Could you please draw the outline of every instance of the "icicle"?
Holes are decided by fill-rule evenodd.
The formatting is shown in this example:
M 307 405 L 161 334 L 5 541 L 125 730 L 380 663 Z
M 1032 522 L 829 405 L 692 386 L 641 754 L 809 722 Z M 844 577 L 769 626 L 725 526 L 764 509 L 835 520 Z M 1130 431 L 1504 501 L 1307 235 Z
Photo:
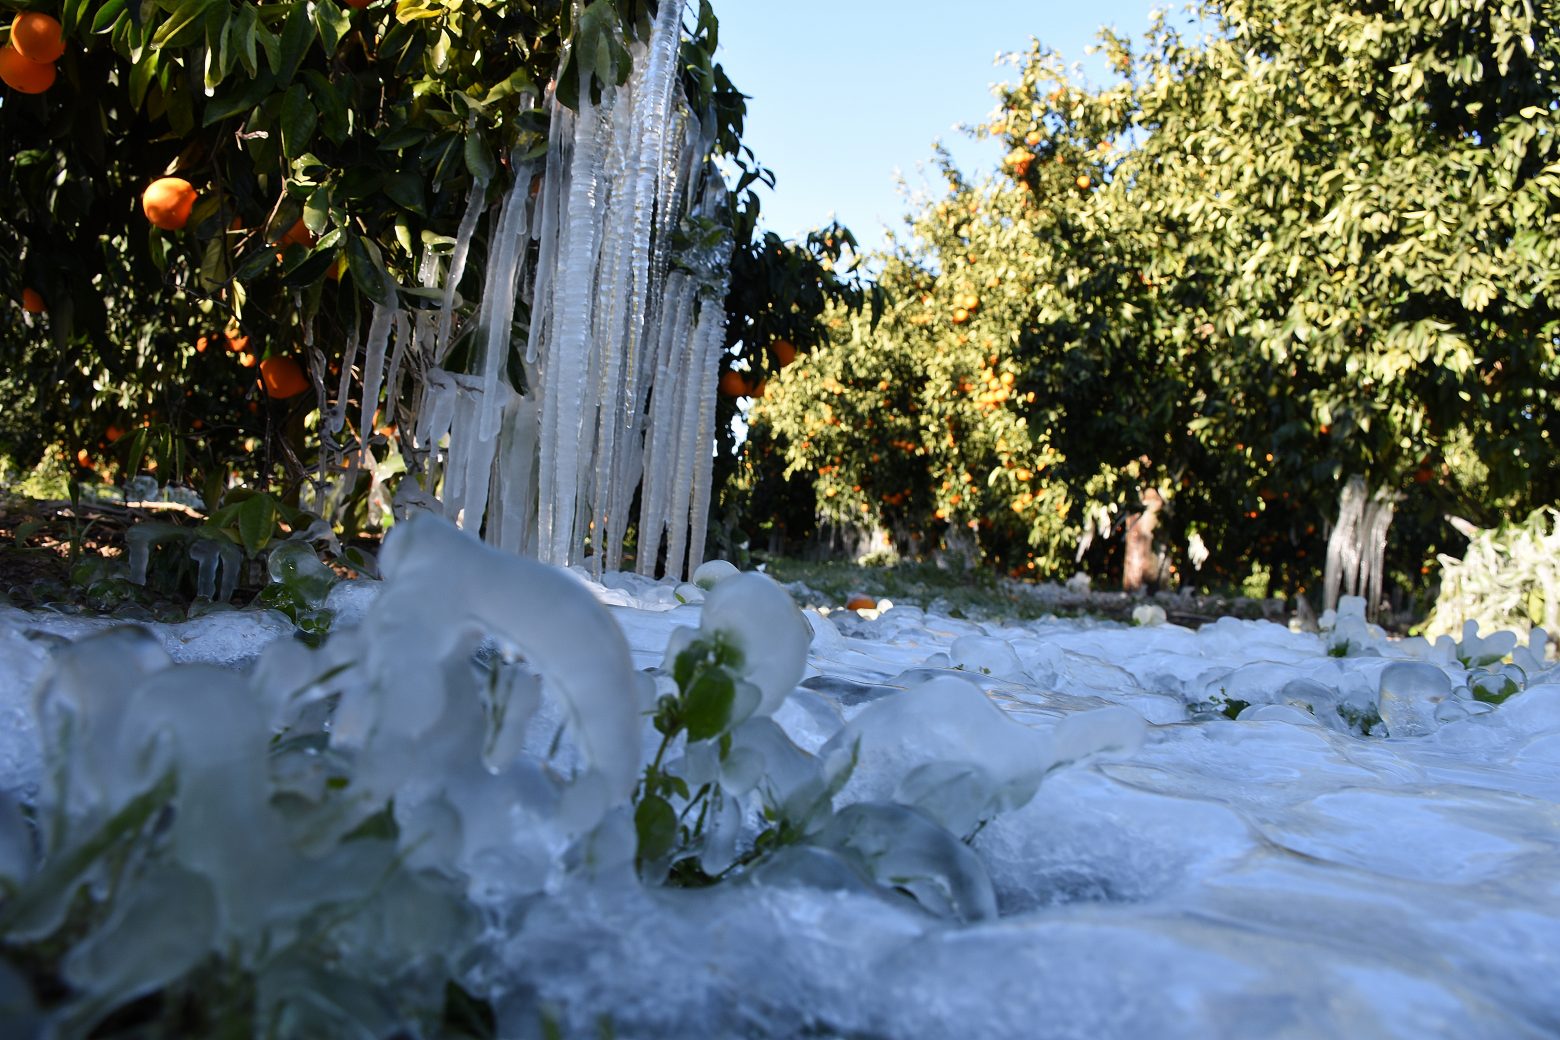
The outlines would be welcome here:
M 368 465 L 368 443 L 373 431 L 387 349 L 395 318 L 399 308 L 393 304 L 374 304 L 369 333 L 364 348 L 364 367 L 362 379 L 361 417 L 358 429 L 360 446 L 359 464 Z
M 502 205 L 497 228 L 491 240 L 483 299 L 475 322 L 483 337 L 478 435 L 490 443 L 498 434 L 504 399 L 499 393 L 500 383 L 510 352 L 518 282 L 522 271 L 525 247 L 529 238 L 527 227 L 528 192 L 531 174 L 531 166 L 516 164 L 514 182 Z
M 339 379 L 336 398 L 328 412 L 322 415 L 321 429 L 327 434 L 334 436 L 344 428 L 346 410 L 351 384 L 352 371 L 356 362 L 360 332 L 360 316 L 354 311 L 352 330 L 347 339 L 340 363 Z
M 1351 594 L 1356 586 L 1359 560 L 1359 527 L 1366 504 L 1367 492 L 1364 477 L 1354 476 L 1349 479 L 1340 495 L 1338 520 L 1329 537 L 1324 575 L 1324 610 L 1335 610 L 1341 590 L 1346 588 Z
M 554 314 L 557 335 L 548 353 L 542 420 L 540 499 L 540 551 L 542 560 L 563 566 L 574 562 L 578 470 L 581 464 L 585 401 L 590 358 L 591 309 L 594 295 L 599 223 L 599 181 L 605 119 L 582 89 L 580 116 L 577 123 L 564 228 Z
M 529 364 L 539 363 L 552 329 L 554 273 L 558 267 L 561 229 L 561 206 L 568 189 L 567 177 L 572 157 L 576 117 L 549 95 L 550 122 L 549 129 L 549 146 L 542 184 L 536 206 L 539 216 L 531 221 L 535 231 L 533 239 L 538 244 L 537 275 L 532 295 L 532 315 L 525 360 Z
M 457 230 L 455 244 L 451 255 L 438 317 L 437 331 L 431 344 L 438 353 L 427 355 L 429 362 L 441 364 L 451 345 L 451 334 L 454 316 L 454 304 L 459 284 L 463 276 L 472 238 L 484 208 L 488 182 L 484 177 L 474 180 L 469 194 L 466 209 Z
M 655 359 L 655 381 L 650 396 L 644 457 L 644 485 L 642 489 L 636 572 L 647 575 L 655 574 L 660 542 L 666 528 L 680 404 L 672 374 L 678 361 L 682 346 L 690 338 L 696 287 L 684 272 L 674 272 L 668 279 L 663 316 Z

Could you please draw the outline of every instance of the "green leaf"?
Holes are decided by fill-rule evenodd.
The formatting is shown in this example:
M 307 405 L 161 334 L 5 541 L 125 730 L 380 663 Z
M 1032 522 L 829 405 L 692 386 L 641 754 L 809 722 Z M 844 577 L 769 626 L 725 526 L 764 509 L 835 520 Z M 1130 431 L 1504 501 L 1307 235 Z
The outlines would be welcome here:
M 388 301 L 386 281 L 387 276 L 381 253 L 375 242 L 354 232 L 347 235 L 346 244 L 347 263 L 354 282 L 367 298 L 382 305 Z
M 158 28 L 150 40 L 153 53 L 160 50 L 185 47 L 201 39 L 205 32 L 205 20 L 208 13 L 214 11 L 219 0 L 184 0 Z
M 308 4 L 300 0 L 295 0 L 282 30 L 273 66 L 279 85 L 290 85 L 311 45 L 315 42 L 316 37 L 308 13 Z
M 295 158 L 306 153 L 319 117 L 304 84 L 296 84 L 288 89 L 283 99 L 280 119 L 284 157 Z
M 497 170 L 485 137 L 480 130 L 474 130 L 466 136 L 464 143 L 464 156 L 467 169 L 476 180 L 490 182 Z
M 103 34 L 111 32 L 118 24 L 119 20 L 126 14 L 127 0 L 108 0 L 96 11 L 91 24 L 90 31 L 95 34 Z
M 236 518 L 240 540 L 246 551 L 253 556 L 266 547 L 276 532 L 277 515 L 274 502 L 269 495 L 257 495 L 245 500 L 238 508 Z
M 655 795 L 647 795 L 637 806 L 635 812 L 635 827 L 638 840 L 638 857 L 643 861 L 654 861 L 666 855 L 674 846 L 677 835 L 677 816 L 671 805 L 664 799 Z
M 706 740 L 719 735 L 730 722 L 735 696 L 735 682 L 731 675 L 723 669 L 710 668 L 706 670 L 695 679 L 686 695 L 684 718 L 690 741 Z
M 335 52 L 340 42 L 351 30 L 351 19 L 348 13 L 340 4 L 331 2 L 319 2 L 310 5 L 313 24 L 324 51 L 329 54 Z

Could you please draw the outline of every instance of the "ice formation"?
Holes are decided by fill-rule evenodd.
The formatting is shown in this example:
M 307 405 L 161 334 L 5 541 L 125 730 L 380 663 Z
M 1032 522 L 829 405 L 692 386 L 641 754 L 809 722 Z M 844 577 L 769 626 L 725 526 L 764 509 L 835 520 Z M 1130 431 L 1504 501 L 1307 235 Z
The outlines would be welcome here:
M 582 88 L 578 111 L 569 111 L 549 91 L 540 104 L 550 115 L 547 153 L 534 163 L 512 155 L 508 191 L 485 213 L 488 182 L 475 183 L 454 242 L 426 244 L 419 266 L 420 284 L 405 291 L 389 284 L 361 339 L 356 331 L 321 426 L 326 444 L 313 508 L 324 514 L 345 498 L 363 472 L 377 487 L 384 450 L 374 431 L 400 421 L 401 447 L 413 475 L 396 492 L 399 508 L 437 511 L 498 547 L 560 565 L 587 564 L 596 576 L 619 566 L 634 490 L 641 485 L 639 570 L 683 576 L 701 563 L 710 488 L 715 382 L 723 339 L 730 236 L 708 237 L 725 204 L 726 186 L 710 162 L 714 137 L 694 118 L 681 92 L 678 56 L 685 3 L 660 3 L 647 37 L 631 45 L 632 73 L 623 86 L 606 86 L 597 102 Z M 480 299 L 467 317 L 457 291 L 475 238 L 485 229 L 486 250 Z M 360 388 L 356 446 L 339 443 L 355 371 Z M 438 298 L 438 308 L 412 309 L 398 299 L 406 291 Z M 327 400 L 323 353 L 311 359 L 317 394 Z M 686 230 L 695 245 L 673 251 L 672 238 Z M 403 405 L 401 381 L 410 374 L 412 382 Z M 325 479 L 340 462 L 344 476 Z
M 1470 626 L 1458 639 L 1390 640 L 1365 620 L 1363 599 L 1345 597 L 1317 635 L 1228 619 L 1198 629 L 1075 622 L 977 623 L 899 606 L 876 617 L 803 615 L 767 580 L 714 564 L 700 569 L 702 603 L 638 575 L 608 574 L 604 583 L 480 547 L 439 520 L 424 517 L 397 529 L 383 556 L 384 582 L 330 588 L 339 630 L 317 650 L 288 639 L 273 615 L 227 612 L 139 633 L 93 619 L 3 610 L 0 624 L 0 892 L 0 926 L 11 940 L 48 932 L 73 887 L 28 887 L 73 849 L 168 798 L 175 811 L 147 833 L 163 843 L 64 963 L 69 981 L 111 1001 L 158 988 L 218 945 L 258 975 L 257 1004 L 282 1033 L 427 1031 L 447 977 L 494 1006 L 502 1035 L 683 1035 L 947 1037 L 1294 1035 L 1540 1037 L 1560 1029 L 1560 1001 L 1540 970 L 1560 945 L 1560 676 L 1541 633 L 1526 644 Z M 722 884 L 684 891 L 636 876 L 628 798 L 657 744 L 646 722 L 681 651 L 700 643 L 724 648 L 742 692 L 725 741 L 677 742 L 665 765 L 692 788 L 719 788 L 697 859 Z M 784 818 L 792 828 L 774 855 L 740 866 L 755 836 Z M 0 965 L 0 1008 L 25 1022 L 27 986 Z M 36 807 L 37 846 L 17 803 Z M 95 867 L 76 882 L 105 892 Z

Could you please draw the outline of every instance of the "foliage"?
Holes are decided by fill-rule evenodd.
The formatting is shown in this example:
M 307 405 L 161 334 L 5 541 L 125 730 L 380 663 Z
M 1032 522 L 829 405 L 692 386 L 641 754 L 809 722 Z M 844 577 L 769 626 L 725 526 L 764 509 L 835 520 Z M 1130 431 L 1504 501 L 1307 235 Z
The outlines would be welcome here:
M 1313 581 L 1340 482 L 1352 473 L 1409 492 L 1400 576 L 1450 537 L 1437 518 L 1450 508 L 1475 517 L 1518 514 L 1559 497 L 1552 455 L 1560 246 L 1548 229 L 1560 210 L 1560 39 L 1556 4 L 1494 5 L 1402 0 L 1355 9 L 1318 0 L 1212 0 L 1195 11 L 1206 34 L 1190 41 L 1161 16 L 1142 43 L 1102 35 L 1117 81 L 1091 88 L 1037 43 L 985 131 L 1008 148 L 999 177 L 976 186 L 945 162 L 946 192 L 910 218 L 908 235 L 884 261 L 882 284 L 895 301 L 880 325 L 800 364 L 770 389 L 754 420 L 777 431 L 791 473 L 811 474 L 821 514 L 892 532 L 901 545 L 971 540 L 1005 568 L 1060 573 L 1081 553 L 1096 570 L 1119 561 L 1119 533 L 1152 489 L 1169 503 L 1160 524 L 1176 572 L 1190 578 L 1194 540 L 1220 549 L 1200 578 L 1233 587 L 1259 566 L 1290 590 Z
M 1489 629 L 1521 632 L 1539 626 L 1549 633 L 1560 633 L 1560 510 L 1545 508 L 1533 511 L 1524 521 L 1486 529 L 1467 528 L 1468 545 L 1461 560 L 1444 554 L 1440 559 L 1441 583 L 1434 610 L 1423 629 L 1431 636 L 1459 631 L 1469 621 Z

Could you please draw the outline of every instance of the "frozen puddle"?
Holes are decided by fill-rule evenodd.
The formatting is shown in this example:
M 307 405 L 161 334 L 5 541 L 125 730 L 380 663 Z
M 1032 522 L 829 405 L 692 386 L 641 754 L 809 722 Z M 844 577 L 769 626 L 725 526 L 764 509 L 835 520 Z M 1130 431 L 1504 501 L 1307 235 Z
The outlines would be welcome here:
M 812 638 L 801 676 L 757 648 L 796 637 L 783 610 L 754 593 L 724 594 L 733 639 L 749 648 L 746 677 L 764 697 L 723 768 L 688 757 L 686 776 L 718 775 L 731 792 L 806 791 L 807 776 L 835 776 L 841 748 L 860 748 L 819 836 L 708 889 L 649 887 L 634 880 L 615 811 L 632 776 L 613 756 L 654 753 L 654 735 L 571 722 L 577 780 L 563 782 L 528 763 L 590 697 L 581 689 L 535 708 L 530 733 L 491 731 L 479 769 L 456 744 L 428 751 L 429 772 L 371 769 L 442 731 L 405 688 L 436 679 L 435 667 L 386 640 L 414 643 L 462 579 L 458 565 L 424 571 L 391 561 L 385 603 L 361 586 L 340 595 L 364 621 L 314 656 L 287 644 L 261 658 L 258 675 L 301 680 L 327 663 L 399 679 L 394 694 L 343 693 L 333 740 L 358 756 L 354 784 L 393 794 L 401 834 L 428 827 L 411 866 L 464 884 L 475 922 L 447 928 L 454 972 L 495 1007 L 502 1036 L 541 1036 L 552 1023 L 566 1036 L 938 1037 L 1540 1037 L 1560 1034 L 1560 681 L 1541 647 L 1387 641 L 1346 611 L 1329 636 L 1299 635 L 1268 623 L 1223 621 L 1198 631 L 1049 621 L 985 626 L 899 607 L 872 621 L 807 613 Z M 32 687 L 49 672 L 49 647 L 91 635 L 95 622 L 0 612 L 0 781 L 26 801 L 39 798 L 38 726 L 29 707 Z M 611 574 L 604 586 L 569 578 L 547 595 L 584 587 L 635 672 L 660 665 L 676 628 L 701 625 L 703 590 Z M 274 617 L 232 614 L 158 630 L 136 666 L 156 670 L 156 645 L 175 659 L 235 663 L 278 637 Z M 884 852 L 876 885 L 858 868 L 886 829 L 930 828 L 920 845 Z M 910 814 L 845 825 L 853 801 L 916 806 Z M 738 850 L 758 829 L 754 803 L 743 802 L 726 835 Z M 1470 693 L 1512 676 L 1519 690 L 1492 710 Z M 427 652 L 469 656 L 473 641 L 427 639 Z M 576 622 L 550 598 L 552 639 Z M 314 709 L 271 705 L 297 726 Z M 932 834 L 975 834 L 962 852 Z M 629 719 L 655 701 L 647 685 Z

